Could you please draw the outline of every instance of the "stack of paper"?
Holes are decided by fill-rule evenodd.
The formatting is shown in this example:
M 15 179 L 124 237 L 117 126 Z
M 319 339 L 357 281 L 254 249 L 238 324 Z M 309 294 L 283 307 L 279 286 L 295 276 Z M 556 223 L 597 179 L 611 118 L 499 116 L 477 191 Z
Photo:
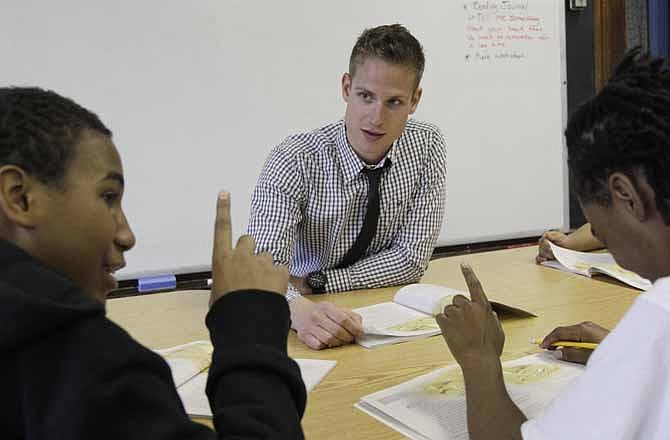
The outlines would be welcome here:
M 205 391 L 209 365 L 210 365 L 213 348 L 209 341 L 196 341 L 191 343 L 156 351 L 164 358 L 170 367 L 178 393 L 188 414 L 194 416 L 213 417 Z M 308 393 L 335 367 L 336 361 L 329 360 L 295 359 L 298 365 Z
M 427 440 L 431 439 L 452 440 L 468 439 L 464 385 L 460 368 L 455 365 L 440 369 L 393 387 L 365 396 L 354 406 L 411 439 Z M 536 416 L 571 382 L 583 371 L 583 366 L 555 360 L 551 355 L 545 352 L 503 363 L 503 368 L 506 386 L 512 399 L 529 418 Z

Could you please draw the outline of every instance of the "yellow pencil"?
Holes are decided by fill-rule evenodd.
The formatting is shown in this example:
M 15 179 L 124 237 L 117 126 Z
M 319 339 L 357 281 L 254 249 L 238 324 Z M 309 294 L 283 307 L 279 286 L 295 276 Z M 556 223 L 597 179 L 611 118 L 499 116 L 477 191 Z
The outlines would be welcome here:
M 558 341 L 551 344 L 552 346 L 557 347 L 569 347 L 582 348 L 594 350 L 598 347 L 597 343 L 578 342 L 570 341 Z M 542 341 L 541 339 L 534 339 L 530 342 L 534 344 L 540 345 Z

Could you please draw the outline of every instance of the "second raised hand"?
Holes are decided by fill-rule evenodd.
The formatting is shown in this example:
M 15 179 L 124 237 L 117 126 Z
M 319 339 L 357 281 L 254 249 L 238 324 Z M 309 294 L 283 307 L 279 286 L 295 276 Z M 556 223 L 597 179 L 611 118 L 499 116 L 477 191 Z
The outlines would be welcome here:
M 461 270 L 464 277 L 470 293 L 471 302 L 475 302 L 485 306 L 491 309 L 491 306 L 480 282 L 473 270 L 467 263 L 461 263 Z
M 212 264 L 212 287 L 210 301 L 210 305 L 222 296 L 233 291 L 246 290 L 259 290 L 277 293 L 284 296 L 288 285 L 288 269 L 282 265 L 274 265 L 270 254 L 266 253 L 255 254 L 255 242 L 252 236 L 246 235 L 240 237 L 235 248 L 232 247 L 232 230 L 230 210 L 230 194 L 226 192 L 221 192 L 218 198 L 215 225 Z

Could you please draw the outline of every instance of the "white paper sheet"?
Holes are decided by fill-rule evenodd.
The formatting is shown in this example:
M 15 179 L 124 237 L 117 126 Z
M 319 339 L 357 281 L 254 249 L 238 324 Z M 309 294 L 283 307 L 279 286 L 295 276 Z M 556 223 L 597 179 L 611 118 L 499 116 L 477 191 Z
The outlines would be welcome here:
M 363 397 L 357 407 L 405 435 L 409 432 L 419 433 L 414 438 L 461 440 L 468 439 L 466 413 L 466 403 L 464 394 L 450 395 L 427 392 L 426 387 L 440 379 L 445 373 L 459 367 L 455 365 L 437 370 L 404 383 Z M 559 393 L 583 371 L 583 366 L 558 361 L 546 352 L 503 363 L 504 368 L 529 364 L 540 364 L 560 367 L 553 375 L 536 382 L 521 384 L 506 384 L 508 390 L 512 399 L 528 417 L 535 417 Z
M 155 351 L 167 361 L 171 369 L 175 385 L 179 387 L 201 372 L 207 369 L 210 365 L 213 348 L 210 341 L 202 340 Z
M 441 286 L 426 284 L 411 284 L 398 290 L 394 298 L 394 302 L 386 302 L 353 310 L 360 314 L 363 320 L 365 335 L 355 340 L 359 345 L 369 348 L 412 340 L 421 337 L 436 335 L 442 333 L 433 316 L 441 312 L 444 306 L 452 301 L 453 296 L 460 294 L 469 297 L 467 293 Z
M 469 298 L 469 293 L 437 285 L 421 283 L 407 285 L 398 290 L 394 298 L 394 302 L 414 309 L 422 312 L 426 314 L 435 315 L 442 312 L 444 305 L 451 303 L 453 297 L 459 294 Z
M 436 329 L 440 332 L 436 324 L 430 329 L 410 331 L 395 330 L 391 327 L 402 325 L 415 320 L 426 320 L 431 321 L 430 325 L 432 325 L 432 316 L 392 302 L 386 302 L 364 307 L 353 310 L 361 315 L 363 322 L 363 326 L 366 334 L 397 336 L 415 336 L 434 333 Z
M 213 349 L 209 341 L 196 341 L 191 343 L 155 351 L 164 357 L 170 368 L 177 387 L 177 391 L 188 414 L 194 416 L 213 417 L 205 391 L 209 366 L 211 361 L 211 353 Z M 299 367 L 307 392 L 312 391 L 335 366 L 337 362 L 333 360 L 295 359 Z M 201 352 L 206 350 L 210 353 L 208 361 L 205 366 L 201 368 Z M 185 348 L 197 347 L 198 351 L 185 350 Z M 179 357 L 179 353 L 185 355 Z

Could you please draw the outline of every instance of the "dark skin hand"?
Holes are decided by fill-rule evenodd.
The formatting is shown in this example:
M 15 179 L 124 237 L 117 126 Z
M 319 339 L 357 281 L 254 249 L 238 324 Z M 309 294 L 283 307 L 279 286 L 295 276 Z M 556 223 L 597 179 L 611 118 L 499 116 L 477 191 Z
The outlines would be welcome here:
M 233 291 L 250 289 L 267 291 L 285 295 L 288 283 L 288 269 L 284 266 L 274 265 L 271 257 L 268 253 L 255 254 L 255 243 L 253 237 L 246 235 L 240 237 L 234 249 L 232 245 L 232 231 L 230 209 L 230 193 L 221 193 L 217 201 L 212 264 L 212 284 L 210 300 L 210 306 L 219 298 Z
M 556 328 L 545 337 L 540 346 L 545 349 L 554 350 L 560 354 L 558 358 L 565 361 L 583 364 L 586 364 L 593 350 L 581 348 L 569 347 L 556 348 L 550 344 L 561 341 L 600 343 L 609 334 L 608 330 L 592 322 L 583 322 L 575 325 Z
M 468 265 L 463 264 L 461 268 L 469 289 L 471 301 L 461 295 L 454 297 L 452 304 L 445 307 L 444 312 L 436 317 L 444 338 L 454 357 L 461 367 L 465 381 L 468 428 L 472 440 L 504 439 L 521 439 L 520 427 L 527 419 L 510 398 L 504 384 L 500 360 L 505 338 L 501 325 L 488 300 L 481 285 L 474 272 Z

